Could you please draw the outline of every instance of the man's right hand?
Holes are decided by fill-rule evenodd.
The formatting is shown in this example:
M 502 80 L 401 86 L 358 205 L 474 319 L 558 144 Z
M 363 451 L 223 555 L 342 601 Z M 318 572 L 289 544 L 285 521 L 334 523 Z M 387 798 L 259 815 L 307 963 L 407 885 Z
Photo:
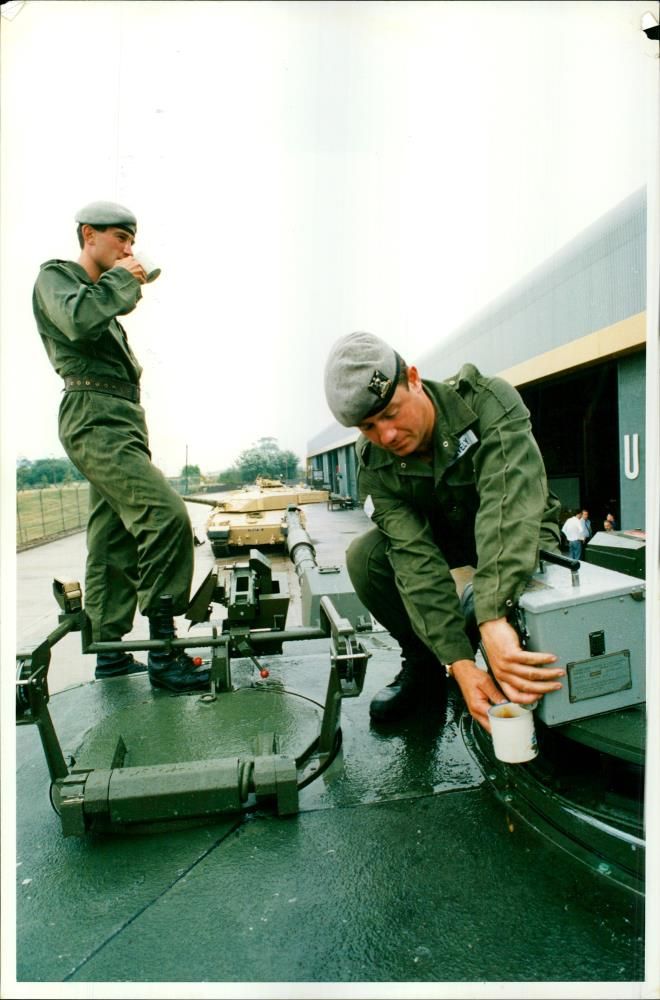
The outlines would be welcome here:
M 509 700 L 523 704 L 532 704 L 545 694 L 563 687 L 558 679 L 566 674 L 564 668 L 551 666 L 558 659 L 554 654 L 527 650 L 522 648 L 516 630 L 503 618 L 482 622 L 480 630 L 484 653 L 489 667 L 500 688 Z
M 147 277 L 145 270 L 142 266 L 133 256 L 130 255 L 118 260 L 113 266 L 116 268 L 123 268 L 127 270 L 142 284 L 146 283 Z
M 487 713 L 491 705 L 501 703 L 507 700 L 495 683 L 489 673 L 478 668 L 473 660 L 459 660 L 450 665 L 452 670 L 452 675 L 459 685 L 468 710 L 474 719 L 485 729 L 490 733 L 491 729 Z

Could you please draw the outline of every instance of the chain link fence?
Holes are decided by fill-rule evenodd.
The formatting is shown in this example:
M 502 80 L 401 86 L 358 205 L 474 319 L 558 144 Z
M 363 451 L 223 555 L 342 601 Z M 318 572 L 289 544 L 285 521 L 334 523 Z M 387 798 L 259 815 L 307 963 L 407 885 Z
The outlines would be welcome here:
M 67 485 L 17 491 L 16 516 L 16 543 L 17 551 L 50 541 L 86 528 L 88 515 L 89 487 L 87 482 L 75 482 Z M 196 480 L 180 478 L 167 479 L 175 490 L 181 494 L 215 493 L 238 488 L 235 484 L 201 484 Z
M 89 488 L 87 482 L 55 487 L 47 487 L 40 489 L 18 491 L 16 509 L 16 543 L 18 551 L 86 528 L 88 512 L 88 500 Z

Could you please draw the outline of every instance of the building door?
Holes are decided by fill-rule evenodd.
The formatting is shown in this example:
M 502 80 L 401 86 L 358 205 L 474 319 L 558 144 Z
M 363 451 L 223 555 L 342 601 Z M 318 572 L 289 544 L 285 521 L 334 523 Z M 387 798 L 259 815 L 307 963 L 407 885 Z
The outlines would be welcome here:
M 548 477 L 565 510 L 587 507 L 590 512 L 593 531 L 599 530 L 606 513 L 612 512 L 620 525 L 619 441 L 617 361 L 608 361 L 601 364 L 551 378 L 541 383 L 520 387 L 520 392 L 531 413 L 533 431 L 544 458 Z

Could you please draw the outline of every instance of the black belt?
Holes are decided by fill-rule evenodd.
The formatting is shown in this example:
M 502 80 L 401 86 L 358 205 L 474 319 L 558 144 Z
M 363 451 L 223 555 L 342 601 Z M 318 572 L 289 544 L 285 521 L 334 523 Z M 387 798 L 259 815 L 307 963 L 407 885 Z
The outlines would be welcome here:
M 64 392 L 79 391 L 90 391 L 103 393 L 121 397 L 136 403 L 140 402 L 140 391 L 139 386 L 129 382 L 94 376 L 80 377 L 67 375 L 64 379 Z

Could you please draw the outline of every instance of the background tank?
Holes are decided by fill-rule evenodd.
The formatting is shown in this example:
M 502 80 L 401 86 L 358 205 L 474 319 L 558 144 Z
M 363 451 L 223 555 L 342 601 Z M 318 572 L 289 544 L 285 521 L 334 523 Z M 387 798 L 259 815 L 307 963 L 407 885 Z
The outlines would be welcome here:
M 314 489 L 301 484 L 289 486 L 280 480 L 258 477 L 255 484 L 224 494 L 222 499 L 201 501 L 212 504 L 213 508 L 206 525 L 207 535 L 215 557 L 227 555 L 231 549 L 249 546 L 266 547 L 284 544 L 286 537 L 286 509 L 312 503 L 327 502 L 329 495 L 327 490 Z M 301 520 L 304 528 L 306 520 L 301 510 Z

